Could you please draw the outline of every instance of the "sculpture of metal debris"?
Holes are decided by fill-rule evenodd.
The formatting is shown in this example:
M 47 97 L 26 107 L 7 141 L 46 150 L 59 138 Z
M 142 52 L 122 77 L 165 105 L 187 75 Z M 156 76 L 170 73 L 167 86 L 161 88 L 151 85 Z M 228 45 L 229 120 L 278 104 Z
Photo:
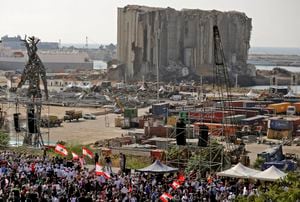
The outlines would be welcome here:
M 27 131 L 24 137 L 23 143 L 27 145 L 43 146 L 43 140 L 41 135 L 40 126 L 40 121 L 42 105 L 42 95 L 40 87 L 40 78 L 41 78 L 44 86 L 45 98 L 48 101 L 48 91 L 46 77 L 46 69 L 37 53 L 37 45 L 40 40 L 33 36 L 24 39 L 23 41 L 27 50 L 28 57 L 28 61 L 26 65 L 22 74 L 21 79 L 17 87 L 19 89 L 24 85 L 27 80 L 29 85 L 28 88 L 27 97 L 29 98 L 29 102 L 27 104 Z M 34 138 L 32 143 L 32 137 Z

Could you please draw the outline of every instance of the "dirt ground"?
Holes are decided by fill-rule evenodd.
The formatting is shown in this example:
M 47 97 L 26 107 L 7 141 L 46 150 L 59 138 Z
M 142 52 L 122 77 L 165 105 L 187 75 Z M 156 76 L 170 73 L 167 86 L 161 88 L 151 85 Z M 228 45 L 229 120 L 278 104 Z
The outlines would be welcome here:
M 96 116 L 96 120 L 90 120 L 80 119 L 77 123 L 77 121 L 68 122 L 70 121 L 63 122 L 61 127 L 55 127 L 48 129 L 42 127 L 43 137 L 46 144 L 48 141 L 48 131 L 49 133 L 49 143 L 54 144 L 58 141 L 63 141 L 67 142 L 71 144 L 85 144 L 94 143 L 95 141 L 113 138 L 122 136 L 122 134 L 126 134 L 129 130 L 123 130 L 114 126 L 115 118 L 119 115 L 110 113 L 111 114 Z M 106 110 L 102 108 L 85 108 L 73 107 L 45 106 L 42 111 L 42 115 L 46 115 L 48 114 L 57 116 L 62 119 L 66 110 L 75 110 L 82 111 L 83 114 L 88 113 L 93 113 L 102 112 Z M 16 140 L 16 135 L 13 123 L 13 113 L 15 113 L 15 107 L 13 106 L 3 105 L 4 111 L 8 114 L 7 119 L 10 129 L 11 139 Z M 25 119 L 26 117 L 26 107 L 20 107 L 21 119 L 22 119 L 20 125 L 26 125 Z M 147 108 L 138 110 L 140 115 L 149 109 Z M 22 139 L 22 136 L 19 137 Z
M 250 164 L 253 164 L 256 158 L 257 158 L 257 154 L 260 153 L 269 148 L 271 148 L 271 146 L 266 144 L 261 144 L 251 143 L 253 144 L 248 144 L 246 145 L 246 149 L 249 153 L 248 154 L 250 158 Z M 294 153 L 300 157 L 300 146 L 283 146 L 283 152 L 284 154 L 289 153 Z

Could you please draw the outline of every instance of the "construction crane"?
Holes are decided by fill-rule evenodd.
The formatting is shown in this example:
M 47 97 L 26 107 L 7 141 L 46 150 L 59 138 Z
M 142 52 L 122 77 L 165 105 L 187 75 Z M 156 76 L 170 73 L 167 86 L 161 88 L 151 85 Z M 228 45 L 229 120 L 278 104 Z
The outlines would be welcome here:
M 226 63 L 223 47 L 219 30 L 217 26 L 213 26 L 214 44 L 214 58 L 215 70 L 214 68 L 215 74 L 215 82 L 221 103 L 221 107 L 223 111 L 227 110 L 232 111 L 233 109 L 231 102 L 232 102 L 231 86 L 228 69 L 229 69 Z M 234 144 L 232 144 L 229 137 L 231 136 L 234 140 L 236 138 L 236 134 L 224 134 L 224 132 L 228 124 L 233 125 L 237 125 L 236 119 L 232 118 L 227 121 L 223 122 L 223 125 L 224 124 L 222 133 L 225 138 L 226 142 L 226 148 L 230 153 L 232 159 L 239 159 L 242 154 L 243 156 L 243 154 L 245 150 L 245 145 L 241 144 L 238 146 Z M 226 105 L 225 106 L 225 101 L 230 102 Z

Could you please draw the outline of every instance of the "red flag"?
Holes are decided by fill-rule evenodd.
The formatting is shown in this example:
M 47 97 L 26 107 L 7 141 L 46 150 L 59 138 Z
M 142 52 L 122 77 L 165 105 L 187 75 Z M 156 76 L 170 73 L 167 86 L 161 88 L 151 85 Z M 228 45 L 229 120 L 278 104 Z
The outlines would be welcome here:
M 179 188 L 181 185 L 180 186 L 180 182 L 176 181 L 173 181 L 173 183 L 171 185 L 172 188 L 175 189 Z
M 82 149 L 83 156 L 87 156 L 91 159 L 93 159 L 94 154 L 93 153 L 93 152 L 88 149 L 84 147 Z
M 172 196 L 168 193 L 164 193 L 158 198 L 163 202 L 169 202 L 167 201 L 172 200 L 173 196 Z
M 185 180 L 185 177 L 181 174 L 178 176 L 178 181 L 181 185 Z
M 96 166 L 95 171 L 96 175 L 103 176 L 107 179 L 111 178 L 110 174 L 106 172 L 102 171 L 102 166 L 98 163 L 96 163 Z
M 59 153 L 60 155 L 67 156 L 68 155 L 68 151 L 67 150 L 63 145 L 59 144 L 57 144 L 55 148 L 55 152 Z
M 79 158 L 79 157 L 76 153 L 72 152 L 71 151 L 73 159 L 74 160 L 78 160 Z

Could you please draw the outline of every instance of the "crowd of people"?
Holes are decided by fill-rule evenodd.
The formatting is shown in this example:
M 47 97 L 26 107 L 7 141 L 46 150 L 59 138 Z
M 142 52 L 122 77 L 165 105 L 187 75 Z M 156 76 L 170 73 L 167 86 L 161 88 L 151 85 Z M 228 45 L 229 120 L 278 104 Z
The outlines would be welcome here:
M 211 178 L 200 181 L 186 175 L 179 186 L 175 187 L 171 184 L 178 179 L 178 174 L 174 173 L 155 175 L 143 173 L 126 173 L 121 171 L 117 173 L 110 173 L 110 177 L 96 175 L 94 170 L 83 167 L 78 161 L 68 161 L 67 159 L 59 157 L 37 156 L 17 153 L 10 151 L 2 151 L 0 154 L 0 161 L 1 165 L 0 172 L 0 201 L 49 201 L 58 202 L 71 201 L 69 202 L 86 201 L 137 202 L 139 201 L 144 202 L 168 201 L 169 200 L 160 198 L 165 192 L 170 196 L 172 201 L 181 201 L 185 202 L 200 201 L 233 201 L 237 195 L 242 195 L 246 196 L 258 194 L 256 189 L 258 185 L 251 184 L 242 180 L 228 180 Z M 125 155 L 120 164 L 123 167 Z

